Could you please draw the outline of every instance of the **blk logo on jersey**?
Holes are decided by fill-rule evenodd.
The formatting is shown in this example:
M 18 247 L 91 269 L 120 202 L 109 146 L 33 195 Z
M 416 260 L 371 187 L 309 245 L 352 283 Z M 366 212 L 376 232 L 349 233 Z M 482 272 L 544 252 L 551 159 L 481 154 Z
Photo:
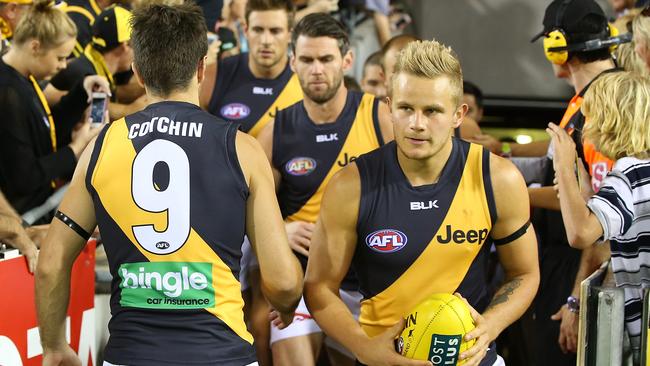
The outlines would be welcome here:
M 287 173 L 296 176 L 304 176 L 309 174 L 314 171 L 317 165 L 316 161 L 314 159 L 307 157 L 295 157 L 285 164 L 285 169 Z
M 474 230 L 469 230 L 465 231 L 461 230 L 453 230 L 451 225 L 446 225 L 444 232 L 436 236 L 437 240 L 441 244 L 447 244 L 451 242 L 458 244 L 462 244 L 466 243 L 473 244 L 475 243 L 480 244 L 484 242 L 488 235 L 488 229 Z
M 332 133 L 328 134 L 316 135 L 316 141 L 317 143 L 334 141 L 338 141 L 338 133 Z
M 250 108 L 244 104 L 238 103 L 231 103 L 222 107 L 220 111 L 221 115 L 226 119 L 237 120 L 245 118 L 250 114 Z
M 438 201 L 439 200 L 435 200 L 426 202 L 420 201 L 418 201 L 410 202 L 410 210 L 413 211 L 424 210 L 428 210 L 434 208 L 438 209 L 440 207 L 437 205 Z
M 273 88 L 255 87 L 253 87 L 253 94 L 260 95 L 273 95 Z
M 369 248 L 377 252 L 384 253 L 390 253 L 398 251 L 407 245 L 407 236 L 400 231 L 393 229 L 382 229 L 369 234 L 366 238 L 366 243 Z

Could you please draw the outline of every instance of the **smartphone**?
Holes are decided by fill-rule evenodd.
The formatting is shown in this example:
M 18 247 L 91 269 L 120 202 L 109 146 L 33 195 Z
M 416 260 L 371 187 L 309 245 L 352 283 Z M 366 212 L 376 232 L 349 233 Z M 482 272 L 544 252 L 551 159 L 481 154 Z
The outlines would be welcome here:
M 92 94 L 92 100 L 90 116 L 91 120 L 91 124 L 95 127 L 100 125 L 105 122 L 104 119 L 108 103 L 108 97 L 106 93 L 100 93 L 96 92 Z

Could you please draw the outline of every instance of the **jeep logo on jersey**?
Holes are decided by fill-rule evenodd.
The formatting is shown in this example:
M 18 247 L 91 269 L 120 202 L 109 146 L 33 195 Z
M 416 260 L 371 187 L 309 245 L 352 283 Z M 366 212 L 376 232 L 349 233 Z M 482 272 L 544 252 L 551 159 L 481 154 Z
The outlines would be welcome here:
M 292 175 L 297 176 L 302 176 L 307 175 L 314 171 L 317 165 L 316 161 L 314 159 L 307 157 L 297 157 L 292 159 L 286 163 L 285 168 L 286 172 Z
M 369 234 L 366 238 L 366 243 L 369 248 L 377 252 L 384 253 L 392 253 L 400 250 L 407 244 L 407 236 L 400 231 L 393 229 L 382 229 Z
M 230 103 L 221 108 L 220 112 L 223 117 L 228 119 L 237 120 L 245 118 L 250 114 L 250 108 L 244 104 L 238 103 Z
M 465 231 L 461 230 L 452 230 L 451 225 L 446 225 L 444 233 L 438 234 L 436 237 L 440 244 L 447 244 L 453 241 L 453 243 L 460 244 L 468 243 L 472 244 L 476 243 L 480 245 L 484 242 L 488 235 L 488 229 L 474 230 L 469 230 Z
M 118 269 L 120 293 L 120 304 L 125 307 L 147 308 L 154 309 L 195 309 L 208 308 L 214 306 L 215 302 L 214 288 L 212 282 L 212 263 L 184 262 L 137 262 L 135 263 L 124 263 Z

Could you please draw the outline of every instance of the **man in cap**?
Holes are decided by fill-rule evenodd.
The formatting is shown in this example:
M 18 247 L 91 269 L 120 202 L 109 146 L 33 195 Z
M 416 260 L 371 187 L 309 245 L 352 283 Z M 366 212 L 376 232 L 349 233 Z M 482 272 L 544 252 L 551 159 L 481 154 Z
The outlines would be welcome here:
M 533 222 L 539 234 L 540 242 L 540 285 L 534 308 L 537 330 L 535 359 L 541 364 L 566 365 L 575 365 L 577 340 L 580 282 L 590 274 L 608 255 L 599 248 L 581 252 L 570 247 L 567 241 L 557 198 L 552 188 L 554 175 L 551 163 L 546 166 L 542 188 L 529 188 L 530 204 L 536 208 L 533 217 Z M 612 37 L 615 33 L 599 5 L 594 0 L 555 0 L 547 7 L 543 22 L 544 28 L 532 41 L 543 38 L 546 57 L 551 63 L 556 77 L 566 79 L 573 86 L 575 93 L 559 125 L 574 138 L 578 155 L 587 167 L 591 177 L 591 185 L 587 183 L 583 195 L 587 196 L 598 189 L 602 181 L 611 167 L 612 162 L 599 153 L 591 143 L 582 143 L 581 130 L 586 120 L 580 110 L 583 96 L 590 84 L 603 74 L 617 71 L 609 46 L 621 42 L 620 38 Z M 552 159 L 554 150 L 550 147 L 546 155 Z
M 55 100 L 70 89 L 88 75 L 98 75 L 106 77 L 109 82 L 112 93 L 111 102 L 109 106 L 109 113 L 112 119 L 117 119 L 141 109 L 146 105 L 143 97 L 130 104 L 117 103 L 118 99 L 117 81 L 114 76 L 119 73 L 129 71 L 133 60 L 133 53 L 129 43 L 131 32 L 130 24 L 131 12 L 120 6 L 112 5 L 100 13 L 93 25 L 93 33 L 92 42 L 86 46 L 82 55 L 70 63 L 67 68 L 58 73 L 51 81 L 45 90 L 46 96 Z

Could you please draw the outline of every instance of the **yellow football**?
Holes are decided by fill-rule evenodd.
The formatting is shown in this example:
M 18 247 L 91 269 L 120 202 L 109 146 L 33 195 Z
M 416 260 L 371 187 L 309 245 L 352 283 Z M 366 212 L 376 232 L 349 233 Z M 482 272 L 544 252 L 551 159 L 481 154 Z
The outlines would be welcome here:
M 451 294 L 433 294 L 418 305 L 405 318 L 405 327 L 398 340 L 398 349 L 402 355 L 411 359 L 428 360 L 435 365 L 461 365 L 464 363 L 458 361 L 459 354 L 473 346 L 476 340 L 464 341 L 465 334 L 475 328 L 469 308 L 463 300 Z

